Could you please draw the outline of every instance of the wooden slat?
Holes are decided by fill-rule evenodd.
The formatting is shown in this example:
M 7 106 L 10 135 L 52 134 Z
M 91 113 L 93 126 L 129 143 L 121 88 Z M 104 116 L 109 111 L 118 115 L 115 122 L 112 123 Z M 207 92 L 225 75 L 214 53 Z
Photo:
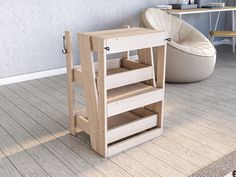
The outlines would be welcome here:
M 137 61 L 135 61 L 128 59 L 122 59 L 121 62 L 121 66 L 128 69 L 136 69 L 143 68 L 149 66 L 151 65 L 148 65 L 141 63 Z
M 143 28 L 139 27 L 135 27 L 131 28 L 125 28 L 115 29 L 100 31 L 92 32 L 84 33 L 91 36 L 94 36 L 99 37 L 105 39 L 110 38 L 114 38 L 135 35 L 145 34 L 150 33 L 148 34 L 156 33 L 156 31 L 152 29 Z
M 124 112 L 151 104 L 163 100 L 163 89 L 157 89 L 147 85 L 143 84 L 139 83 L 141 84 L 134 84 L 127 86 L 111 90 L 108 94 L 108 117 Z
M 114 74 L 107 76 L 107 89 L 111 89 L 124 86 L 127 85 L 136 83 L 152 79 L 153 77 L 153 69 L 150 65 L 149 67 L 142 68 L 128 71 L 115 74 Z
M 87 133 L 88 134 L 90 134 L 90 130 L 88 122 L 88 119 L 87 118 L 82 116 L 76 115 L 76 120 L 77 126 L 79 129 L 80 130 L 81 130 Z
M 134 50 L 151 47 L 163 45 L 165 44 L 165 32 L 158 32 L 155 34 L 144 34 L 136 36 L 123 37 L 115 38 L 111 38 L 107 39 L 106 47 L 109 47 L 110 49 L 111 50 L 107 51 L 107 54 L 117 53 L 122 52 L 128 50 Z M 97 50 L 96 48 L 93 50 Z M 132 45 L 129 44 L 132 43 Z
M 128 68 L 126 69 L 126 71 L 129 71 L 127 69 L 137 69 L 148 67 L 148 65 L 147 65 L 130 60 L 125 61 L 120 58 L 114 58 L 116 59 L 111 59 L 107 60 L 107 70 L 108 68 L 107 74 L 110 75 L 115 73 L 119 73 L 118 70 L 121 66 L 121 64 L 124 68 Z M 81 65 L 78 65 L 74 67 L 74 79 L 76 83 L 83 87 L 83 81 L 82 70 Z M 146 76 L 149 75 L 150 75 L 150 68 L 145 70 L 147 70 L 148 71 L 143 71 L 138 74 L 139 70 L 130 73 L 133 75 L 134 75 L 137 73 L 139 76 L 142 72 L 141 76 L 142 80 L 141 78 L 140 82 L 146 80 L 150 79 L 151 78 Z M 120 77 L 119 79 L 120 81 L 120 78 L 124 78 L 127 80 L 131 80 L 121 75 L 117 75 L 115 76 L 110 76 L 111 78 L 116 77 Z M 94 62 L 94 67 L 96 73 L 98 70 L 98 63 L 96 62 Z M 112 87 L 113 83 L 110 84 L 108 83 L 107 89 L 109 89 L 117 87 L 118 86 L 113 86 Z M 108 76 L 108 82 L 114 82 L 118 80 L 115 78 L 110 80 Z M 140 81 L 134 81 L 130 83 L 135 83 Z M 132 76 L 133 79 L 137 78 Z M 112 72 L 116 70 L 118 72 Z M 124 85 L 119 85 L 122 86 Z M 121 63 L 122 61 L 122 65 Z M 125 71 L 125 69 L 123 70 Z M 129 77 L 131 77 L 130 75 Z M 127 83 L 129 83 L 128 81 Z
M 128 139 L 115 144 L 108 147 L 108 156 L 111 156 L 118 153 L 133 147 L 143 143 L 159 136 L 162 134 L 162 130 L 157 128 L 143 133 L 139 135 L 132 137 Z
M 83 87 L 83 78 L 82 73 L 83 75 L 81 65 L 80 65 L 76 67 L 74 67 L 74 79 L 77 84 L 79 84 L 80 87 Z
M 90 133 L 90 128 L 88 120 L 87 110 L 88 109 L 84 108 L 82 109 L 81 109 L 77 111 L 76 112 L 76 128 L 78 134 L 80 132 L 83 131 L 89 135 Z
M 141 83 L 137 83 L 135 84 L 129 85 L 122 87 L 114 89 L 109 90 L 108 93 L 108 103 L 118 101 L 122 99 L 128 98 L 134 96 L 135 96 L 144 92 L 149 91 L 155 90 L 157 89 L 152 87 L 152 86 Z
M 108 130 L 107 139 L 107 143 L 111 143 L 121 139 L 137 133 L 142 131 L 146 130 L 155 126 L 157 126 L 157 115 L 153 114 L 154 113 L 149 113 L 149 116 L 142 117 L 135 115 L 137 116 L 136 120 L 134 120 L 130 122 L 123 123 L 117 127 L 111 128 L 113 129 Z M 127 120 L 127 116 L 128 117 L 132 115 L 128 115 L 124 118 Z M 124 117 L 119 117 L 119 119 L 122 119 Z M 129 114 L 134 114 L 130 112 Z
M 126 61 L 120 58 L 112 58 L 107 60 L 107 70 L 110 70 L 114 69 L 119 68 L 122 66 L 129 69 L 134 69 L 143 68 L 147 66 L 147 65 L 142 64 L 131 60 L 128 60 Z M 82 75 L 82 70 L 81 65 L 78 65 L 74 66 L 74 78 L 75 82 L 77 82 L 82 88 L 83 84 Z M 98 70 L 98 62 L 94 62 L 94 69 L 96 73 Z M 134 55 L 135 56 L 130 56 L 133 58 L 131 59 L 136 59 L 138 57 Z M 108 71 L 108 75 L 109 75 L 109 71 Z
M 236 31 L 210 31 L 210 35 L 212 36 L 219 37 L 236 37 Z

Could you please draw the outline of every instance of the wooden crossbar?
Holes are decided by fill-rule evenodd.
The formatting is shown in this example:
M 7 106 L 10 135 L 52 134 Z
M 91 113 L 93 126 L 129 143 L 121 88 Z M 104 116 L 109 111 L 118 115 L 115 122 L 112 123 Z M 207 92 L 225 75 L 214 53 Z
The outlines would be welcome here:
M 211 36 L 220 37 L 236 37 L 236 31 L 211 31 L 210 34 Z

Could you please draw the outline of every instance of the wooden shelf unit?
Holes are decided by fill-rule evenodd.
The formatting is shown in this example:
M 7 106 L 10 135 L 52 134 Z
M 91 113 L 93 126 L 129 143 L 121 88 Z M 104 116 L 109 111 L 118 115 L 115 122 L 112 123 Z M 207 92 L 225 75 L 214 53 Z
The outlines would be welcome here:
M 141 28 L 129 28 L 125 29 L 120 29 L 86 33 L 79 33 L 78 36 L 81 66 L 73 66 L 71 36 L 70 32 L 65 32 L 65 36 L 67 49 L 67 68 L 68 90 L 68 102 L 70 122 L 70 132 L 74 135 L 81 131 L 86 132 L 90 137 L 92 149 L 104 157 L 108 157 L 161 135 L 163 128 L 164 92 L 165 76 L 166 48 L 166 38 L 164 32 Z M 86 109 L 76 110 L 74 106 L 74 83 L 78 84 L 85 90 Z M 129 51 L 137 50 L 139 56 L 135 59 L 129 59 Z M 122 57 L 108 60 L 107 55 L 116 53 L 122 53 Z M 153 52 L 154 49 L 158 52 L 155 59 Z M 94 53 L 97 54 L 97 62 L 95 62 Z M 156 66 L 154 63 L 154 59 L 156 60 Z

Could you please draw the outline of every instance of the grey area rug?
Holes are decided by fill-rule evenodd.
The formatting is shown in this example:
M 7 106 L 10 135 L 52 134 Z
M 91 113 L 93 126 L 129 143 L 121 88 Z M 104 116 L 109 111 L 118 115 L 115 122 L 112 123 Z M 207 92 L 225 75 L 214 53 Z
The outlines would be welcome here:
M 188 177 L 223 177 L 227 175 L 227 177 L 229 176 L 236 177 L 236 172 L 233 176 L 233 171 L 236 170 L 236 151 L 233 152 L 216 161 L 206 167 L 191 175 Z

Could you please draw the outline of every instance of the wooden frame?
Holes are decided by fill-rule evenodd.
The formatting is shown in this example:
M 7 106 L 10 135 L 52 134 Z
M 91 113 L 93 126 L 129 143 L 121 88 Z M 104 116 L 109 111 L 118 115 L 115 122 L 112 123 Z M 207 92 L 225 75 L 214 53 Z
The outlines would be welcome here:
M 164 93 L 165 73 L 166 47 L 165 32 L 158 32 L 154 30 L 139 28 L 129 28 L 87 33 L 78 33 L 81 66 L 73 66 L 71 39 L 71 34 L 65 31 L 67 51 L 68 99 L 70 122 L 70 132 L 74 135 L 82 130 L 90 135 L 92 149 L 102 156 L 107 157 L 159 136 L 162 132 L 163 126 Z M 74 83 L 80 84 L 85 91 L 86 109 L 78 110 L 74 109 Z M 107 55 L 118 52 L 123 52 L 122 58 L 107 60 Z M 157 64 L 157 72 L 155 75 L 153 49 L 158 49 Z M 135 59 L 129 59 L 129 50 L 138 50 L 138 57 Z M 93 52 L 96 52 L 98 57 L 96 63 L 93 57 Z

